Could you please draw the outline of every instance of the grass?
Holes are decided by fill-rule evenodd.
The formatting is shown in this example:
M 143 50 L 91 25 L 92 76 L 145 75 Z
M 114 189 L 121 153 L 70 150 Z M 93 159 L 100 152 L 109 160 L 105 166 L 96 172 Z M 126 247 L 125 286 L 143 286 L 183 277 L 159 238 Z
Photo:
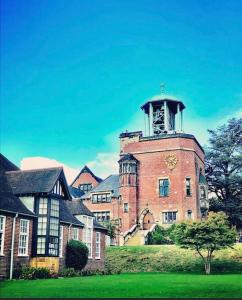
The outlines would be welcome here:
M 113 274 L 119 273 L 156 272 L 181 272 L 204 273 L 204 266 L 202 261 L 198 254 L 194 251 L 180 248 L 174 245 L 164 245 L 160 246 L 137 246 L 108 247 L 106 251 L 106 270 L 110 271 Z M 242 271 L 242 244 L 236 244 L 233 249 L 229 248 L 215 252 L 213 258 L 211 268 L 213 274 L 230 273 L 237 273 Z
M 136 273 L 131 274 L 126 274 L 99 276 L 52 279 L 30 281 L 24 280 L 0 282 L 1 297 L 8 298 L 63 298 L 137 298 L 163 298 L 161 297 L 171 298 L 240 298 L 242 293 L 242 278 L 240 274 L 212 275 L 187 274 L 161 273 Z

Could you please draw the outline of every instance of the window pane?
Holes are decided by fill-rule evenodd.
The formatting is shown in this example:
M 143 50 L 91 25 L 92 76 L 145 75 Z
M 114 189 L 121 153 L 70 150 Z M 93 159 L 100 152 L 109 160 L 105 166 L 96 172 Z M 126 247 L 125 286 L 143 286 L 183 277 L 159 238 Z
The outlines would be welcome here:
M 37 254 L 45 254 L 45 246 L 46 238 L 40 237 L 38 237 L 37 242 Z
M 47 217 L 39 217 L 38 220 L 38 230 L 37 234 L 40 235 L 46 235 L 47 225 Z
M 51 208 L 50 215 L 54 217 L 59 217 L 59 200 L 53 199 L 51 199 Z
M 58 236 L 59 224 L 59 220 L 55 218 L 50 218 L 50 235 L 54 236 Z
M 47 214 L 47 204 L 48 200 L 45 198 L 40 198 L 39 201 L 39 214 L 43 214 L 43 215 Z

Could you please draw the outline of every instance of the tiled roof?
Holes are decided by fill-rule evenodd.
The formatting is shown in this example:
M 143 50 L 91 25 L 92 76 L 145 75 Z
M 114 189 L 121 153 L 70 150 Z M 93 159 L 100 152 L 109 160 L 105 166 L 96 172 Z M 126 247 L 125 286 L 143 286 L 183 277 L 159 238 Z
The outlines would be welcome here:
M 72 201 L 66 200 L 60 200 L 60 222 L 71 224 L 82 227 L 84 226 L 84 224 L 78 220 L 78 219 L 74 217 L 68 208 L 68 203 Z
M 81 215 L 94 216 L 92 212 L 84 205 L 81 199 L 74 199 L 71 201 L 66 202 L 66 204 L 71 213 L 71 214 L 76 215 Z
M 137 160 L 132 154 L 128 153 L 124 155 L 119 159 L 118 163 L 119 162 L 126 161 L 137 161 Z
M 95 178 L 97 182 L 100 182 L 104 179 L 100 179 L 102 178 L 96 176 L 87 166 L 84 166 L 74 180 L 71 185 L 75 184 L 74 183 L 82 173 L 87 173 L 91 174 L 93 178 Z
M 0 175 L 0 211 L 10 212 L 22 214 L 23 215 L 34 216 L 34 213 L 27 209 L 20 199 L 14 195 L 7 179 L 5 175 L 1 172 Z
M 63 171 L 62 168 L 47 168 L 49 169 L 44 169 L 30 170 L 20 171 L 6 172 L 7 178 L 10 184 L 15 195 L 23 194 L 38 193 L 50 193 L 53 188 L 56 182 L 60 175 Z
M 5 157 L 5 156 L 0 153 L 0 170 L 1 172 L 12 171 L 16 171 L 20 169 Z
M 119 195 L 119 175 L 110 175 L 98 185 L 86 194 L 81 197 L 83 199 L 85 199 L 90 198 L 91 194 L 91 193 L 108 192 L 112 192 L 112 196 L 114 197 L 118 197 Z
M 81 190 L 72 186 L 68 186 L 70 193 L 73 199 L 74 198 L 80 198 L 83 194 L 84 196 L 84 191 Z

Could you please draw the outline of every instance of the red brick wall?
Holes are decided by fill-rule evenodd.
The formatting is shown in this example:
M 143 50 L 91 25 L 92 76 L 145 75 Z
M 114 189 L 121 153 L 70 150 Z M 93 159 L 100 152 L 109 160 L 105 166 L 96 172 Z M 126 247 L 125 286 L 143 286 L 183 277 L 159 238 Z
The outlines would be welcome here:
M 80 184 L 87 184 L 91 183 L 93 188 L 97 186 L 99 182 L 89 173 L 85 173 L 87 172 L 80 174 L 80 175 L 75 181 L 72 185 L 74 187 L 78 188 Z
M 96 269 L 103 270 L 104 268 L 105 248 L 105 235 L 102 231 L 101 234 L 101 248 L 100 259 L 96 259 L 95 257 L 96 245 L 96 232 L 94 229 L 93 233 L 92 258 L 89 259 L 87 264 L 85 268 L 86 270 L 89 269 L 98 270 Z M 59 265 L 61 271 L 65 266 L 65 262 L 66 246 L 68 242 L 68 235 L 69 227 L 70 226 L 64 225 L 63 232 L 63 255 L 61 258 L 60 256 Z M 79 240 L 82 241 L 82 235 L 83 231 L 82 228 L 79 228 Z
M 10 267 L 11 245 L 12 235 L 13 221 L 13 217 L 9 215 L 6 215 L 5 231 L 4 244 L 4 256 L 0 256 L 0 275 L 2 275 L 8 278 L 9 277 Z M 13 261 L 14 265 L 14 269 L 16 269 L 20 267 L 21 266 L 28 265 L 29 263 L 31 253 L 32 249 L 32 234 L 33 222 L 30 218 L 29 226 L 29 230 L 28 251 L 28 256 L 23 257 L 19 256 L 18 255 L 19 235 L 19 231 L 20 219 L 28 219 L 28 217 L 18 217 L 16 220 L 15 234 L 14 249 L 14 257 Z
M 93 231 L 93 235 L 92 254 L 92 258 L 89 259 L 87 264 L 85 268 L 85 270 L 104 270 L 105 262 L 105 236 L 104 232 L 95 230 Z M 101 233 L 100 258 L 100 259 L 95 258 L 96 246 L 96 232 L 100 232 Z
M 198 165 L 203 168 L 204 160 L 204 154 L 197 144 L 193 139 L 183 138 L 172 138 L 168 139 L 161 139 L 135 142 L 127 144 L 123 146 L 121 144 L 122 154 L 131 153 L 139 160 L 138 187 L 138 218 L 146 207 L 153 213 L 156 222 L 162 223 L 162 217 L 161 213 L 167 211 L 178 211 L 178 220 L 182 220 L 186 218 L 186 214 L 188 209 L 192 210 L 194 218 L 198 218 L 200 216 L 198 204 L 197 193 L 198 185 L 197 187 L 198 177 L 196 176 L 195 161 L 195 156 L 197 157 Z M 159 197 L 159 178 L 164 178 L 162 177 L 170 179 L 170 192 L 168 197 Z M 177 157 L 178 161 L 174 169 L 170 170 L 165 163 L 165 159 L 168 154 L 173 154 Z M 185 191 L 185 181 L 186 177 L 192 178 L 191 179 L 192 196 L 187 197 Z M 125 198 L 128 191 L 125 191 L 126 188 L 122 188 L 122 193 L 123 202 L 125 202 Z

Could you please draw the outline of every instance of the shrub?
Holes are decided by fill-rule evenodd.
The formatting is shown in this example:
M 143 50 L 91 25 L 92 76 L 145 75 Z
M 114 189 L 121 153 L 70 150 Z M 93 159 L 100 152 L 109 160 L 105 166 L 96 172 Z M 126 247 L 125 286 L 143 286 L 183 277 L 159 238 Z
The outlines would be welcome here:
M 22 267 L 20 273 L 19 278 L 22 279 L 27 279 L 31 280 L 36 279 L 44 279 L 49 278 L 51 277 L 50 270 L 47 268 L 40 268 L 26 267 Z
M 80 276 L 80 273 L 73 268 L 66 268 L 62 270 L 59 274 L 61 277 L 73 277 Z
M 67 245 L 66 250 L 66 267 L 69 268 L 73 268 L 76 270 L 82 270 L 85 266 L 88 260 L 88 250 L 87 246 L 83 243 L 79 241 L 75 240 L 71 240 Z
M 166 229 L 160 226 L 156 226 L 155 230 L 154 231 L 149 233 L 148 235 L 147 244 L 152 245 L 172 244 L 173 244 L 172 234 L 175 225 L 174 224 L 172 225 Z

